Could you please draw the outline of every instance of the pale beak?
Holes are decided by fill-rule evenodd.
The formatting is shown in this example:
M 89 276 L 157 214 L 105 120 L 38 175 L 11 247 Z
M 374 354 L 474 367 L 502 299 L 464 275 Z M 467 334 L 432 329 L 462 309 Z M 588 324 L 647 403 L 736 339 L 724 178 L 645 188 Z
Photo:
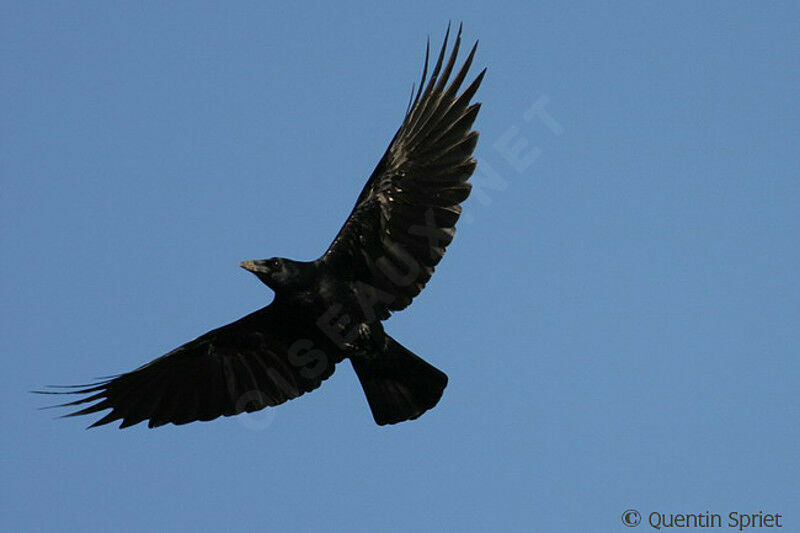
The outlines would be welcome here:
M 257 267 L 254 261 L 250 260 L 246 260 L 248 261 L 243 261 L 239 266 L 244 269 L 248 271 L 253 273 L 257 272 Z

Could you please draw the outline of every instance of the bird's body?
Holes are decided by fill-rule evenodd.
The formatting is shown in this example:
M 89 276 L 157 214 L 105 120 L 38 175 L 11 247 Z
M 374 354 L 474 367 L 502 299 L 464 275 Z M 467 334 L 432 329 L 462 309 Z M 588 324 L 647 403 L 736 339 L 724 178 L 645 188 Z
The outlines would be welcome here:
M 453 237 L 461 203 L 470 193 L 469 179 L 476 165 L 472 156 L 478 133 L 471 130 L 480 104 L 469 104 L 484 75 L 482 71 L 462 93 L 458 92 L 475 54 L 475 46 L 448 86 L 460 44 L 461 28 L 446 66 L 443 62 L 448 36 L 426 86 L 427 52 L 422 80 L 401 125 L 358 198 L 352 212 L 326 252 L 313 262 L 302 262 L 281 258 L 246 261 L 240 264 L 276 292 L 272 304 L 202 336 L 137 369 L 73 391 L 87 396 L 62 405 L 94 404 L 66 416 L 87 414 L 112 409 L 92 426 L 120 420 L 122 428 L 147 420 L 150 427 L 212 419 L 274 406 L 317 388 L 345 358 L 350 359 L 361 383 L 376 422 L 380 425 L 415 419 L 438 402 L 448 381 L 446 375 L 399 344 L 385 332 L 382 323 L 391 313 L 406 308 L 427 283 Z
M 365 309 L 366 302 L 360 298 L 359 286 L 354 282 L 343 280 L 341 276 L 331 272 L 328 264 L 321 259 L 311 262 L 298 262 L 283 258 L 275 258 L 264 262 L 276 261 L 280 266 L 280 276 L 265 275 L 258 269 L 263 267 L 258 262 L 250 261 L 242 263 L 242 267 L 253 272 L 276 292 L 271 307 L 285 314 L 293 315 L 300 321 L 307 322 L 306 327 L 319 329 L 345 356 L 377 356 L 383 348 L 384 334 L 380 320 L 370 315 L 369 308 Z M 315 318 L 309 324 L 309 318 Z

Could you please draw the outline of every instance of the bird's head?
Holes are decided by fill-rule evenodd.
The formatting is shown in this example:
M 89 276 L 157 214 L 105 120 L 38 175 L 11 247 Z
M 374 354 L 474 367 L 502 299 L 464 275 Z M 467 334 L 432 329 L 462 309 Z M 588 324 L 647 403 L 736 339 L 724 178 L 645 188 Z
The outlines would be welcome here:
M 294 288 L 304 282 L 306 276 L 302 275 L 306 272 L 302 267 L 303 263 L 279 257 L 274 257 L 269 259 L 257 260 L 250 260 L 240 263 L 240 267 L 253 273 L 264 283 L 274 290 L 287 289 Z

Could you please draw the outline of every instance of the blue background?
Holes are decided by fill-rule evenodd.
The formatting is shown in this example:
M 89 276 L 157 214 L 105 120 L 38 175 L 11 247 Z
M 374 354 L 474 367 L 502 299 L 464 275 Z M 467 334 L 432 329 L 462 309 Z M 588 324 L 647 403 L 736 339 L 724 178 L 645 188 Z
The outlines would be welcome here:
M 785 531 L 800 531 L 799 401 L 800 133 L 797 4 L 733 2 L 432 5 L 421 2 L 301 7 L 255 2 L 220 3 L 2 2 L 2 267 L 2 530 L 7 531 L 320 531 L 625 531 L 619 516 L 628 507 L 647 513 L 768 512 L 784 514 Z M 241 260 L 279 255 L 310 260 L 329 244 L 402 118 L 412 81 L 418 78 L 428 34 L 437 48 L 448 20 L 464 20 L 467 43 L 481 39 L 475 67 L 490 67 L 481 91 L 479 170 L 457 237 L 429 286 L 412 307 L 386 323 L 391 335 L 448 373 L 451 381 L 439 406 L 413 423 L 376 427 L 350 365 L 343 364 L 321 390 L 271 411 L 182 427 L 84 430 L 90 418 L 53 421 L 54 411 L 36 411 L 50 399 L 25 392 L 52 383 L 83 383 L 95 376 L 129 370 L 204 332 L 266 304 L 272 293 L 236 264 Z M 538 101 L 550 120 L 527 112 Z

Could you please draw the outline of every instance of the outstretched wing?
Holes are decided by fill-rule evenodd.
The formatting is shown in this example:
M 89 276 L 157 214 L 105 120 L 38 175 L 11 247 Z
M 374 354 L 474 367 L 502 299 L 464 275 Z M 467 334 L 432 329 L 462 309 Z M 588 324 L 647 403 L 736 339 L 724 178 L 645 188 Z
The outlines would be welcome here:
M 473 59 L 477 44 L 473 47 L 463 65 L 448 86 L 461 42 L 460 28 L 449 60 L 442 70 L 449 29 L 437 61 L 426 86 L 429 51 L 428 47 L 422 79 L 416 95 L 410 103 L 402 124 L 360 195 L 352 212 L 321 260 L 341 276 L 351 281 L 379 318 L 386 319 L 390 311 L 404 309 L 426 284 L 455 234 L 455 224 L 461 213 L 460 203 L 469 195 L 471 186 L 467 181 L 477 165 L 472 156 L 479 134 L 471 129 L 480 107 L 479 103 L 469 105 L 485 74 L 485 68 L 462 93 L 458 94 Z
M 268 306 L 226 326 L 213 330 L 135 370 L 95 384 L 75 387 L 75 391 L 43 393 L 50 394 L 82 394 L 86 397 L 54 407 L 75 406 L 91 402 L 97 403 L 64 416 L 86 415 L 107 409 L 112 410 L 89 427 L 93 427 L 121 420 L 121 429 L 147 420 L 149 427 L 209 420 L 278 405 L 315 389 L 333 373 L 335 364 L 342 359 L 337 349 L 311 327 L 304 327 L 273 306 Z

